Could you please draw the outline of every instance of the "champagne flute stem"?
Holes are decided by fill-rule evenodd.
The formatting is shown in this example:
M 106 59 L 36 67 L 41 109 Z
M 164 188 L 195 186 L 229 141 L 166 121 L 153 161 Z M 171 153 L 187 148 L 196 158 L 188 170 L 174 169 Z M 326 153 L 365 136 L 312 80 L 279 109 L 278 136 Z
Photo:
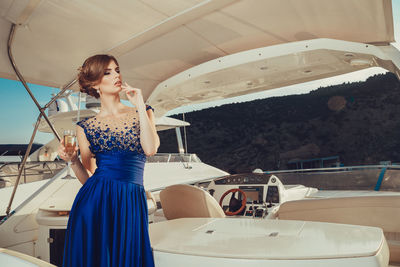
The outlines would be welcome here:
M 67 171 L 67 176 L 71 176 L 70 167 L 71 169 L 71 163 L 69 160 L 67 163 L 67 168 L 68 166 Z

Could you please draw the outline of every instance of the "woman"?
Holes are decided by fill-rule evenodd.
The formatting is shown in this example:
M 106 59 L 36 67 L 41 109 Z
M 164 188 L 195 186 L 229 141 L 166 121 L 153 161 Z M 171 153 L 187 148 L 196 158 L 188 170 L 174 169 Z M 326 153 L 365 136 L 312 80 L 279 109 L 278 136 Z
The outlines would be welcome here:
M 66 161 L 71 161 L 71 166 L 77 177 L 83 185 L 76 197 L 70 213 L 65 241 L 63 266 L 154 266 L 148 233 L 147 203 L 143 183 L 143 170 L 146 157 L 155 154 L 159 145 L 159 141 L 154 122 L 154 115 L 151 107 L 144 104 L 141 90 L 122 83 L 118 62 L 114 57 L 107 55 L 95 55 L 85 61 L 78 76 L 81 91 L 96 97 L 100 97 L 101 103 L 101 110 L 95 117 L 79 121 L 76 131 L 81 160 L 77 157 L 77 150 L 71 155 L 65 154 L 65 148 L 62 142 L 59 149 L 59 156 Z M 119 94 L 122 90 L 134 107 L 129 107 L 121 104 Z

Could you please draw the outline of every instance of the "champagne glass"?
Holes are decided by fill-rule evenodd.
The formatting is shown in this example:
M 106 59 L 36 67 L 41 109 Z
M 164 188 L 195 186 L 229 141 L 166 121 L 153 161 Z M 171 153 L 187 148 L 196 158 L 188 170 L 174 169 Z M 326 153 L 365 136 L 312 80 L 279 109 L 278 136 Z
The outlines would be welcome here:
M 71 157 L 75 150 L 76 143 L 76 139 L 75 132 L 72 130 L 66 130 L 65 129 L 63 138 L 65 150 L 69 157 Z M 71 161 L 68 161 L 67 164 L 67 175 L 62 179 L 74 179 L 70 172 L 71 166 Z

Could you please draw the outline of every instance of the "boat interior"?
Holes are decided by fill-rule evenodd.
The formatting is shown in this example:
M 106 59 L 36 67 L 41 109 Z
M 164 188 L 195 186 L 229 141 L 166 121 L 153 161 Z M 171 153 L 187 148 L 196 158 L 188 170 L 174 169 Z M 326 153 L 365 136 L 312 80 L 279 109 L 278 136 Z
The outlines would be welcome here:
M 379 68 L 394 73 L 400 80 L 400 52 L 395 45 L 392 0 L 364 0 L 361 8 L 359 0 L 305 0 L 297 1 L 217 0 L 121 1 L 91 0 L 85 1 L 7 0 L 0 2 L 0 43 L 7 48 L 0 51 L 0 78 L 20 80 L 39 111 L 29 146 L 22 161 L 13 187 L 0 188 L 0 196 L 10 200 L 0 202 L 5 211 L 0 222 L 0 265 L 21 266 L 60 266 L 62 262 L 65 230 L 73 200 L 81 185 L 69 168 L 65 167 L 47 179 L 19 184 L 36 132 L 47 131 L 54 134 L 54 145 L 60 138 L 59 132 L 73 125 L 77 119 L 96 114 L 90 107 L 84 111 L 79 108 L 81 99 L 76 82 L 76 70 L 88 55 L 107 52 L 118 58 L 124 79 L 128 83 L 142 89 L 146 102 L 155 108 L 156 119 L 163 121 L 167 112 L 181 107 L 256 93 L 374 68 Z M 232 175 L 201 162 L 195 155 L 189 154 L 178 140 L 178 154 L 160 155 L 149 160 L 145 168 L 144 185 L 147 191 L 150 237 L 156 266 L 317 266 L 400 266 L 400 192 L 395 167 L 379 166 L 362 177 L 344 169 L 328 169 L 324 176 L 317 172 L 307 173 L 262 172 L 258 174 Z M 59 92 L 42 107 L 32 93 L 28 83 L 59 88 Z M 52 115 L 44 113 L 53 103 L 78 93 L 78 108 Z M 38 150 L 35 160 L 55 159 L 55 150 Z M 353 187 L 342 188 L 343 183 Z
M 147 191 L 150 234 L 155 260 L 162 265 L 185 265 L 191 262 L 196 266 L 207 264 L 218 266 L 227 262 L 235 266 L 246 264 L 253 266 L 261 264 L 274 264 L 274 266 L 306 266 L 319 266 L 323 263 L 333 267 L 339 264 L 388 266 L 389 261 L 392 266 L 399 264 L 400 234 L 400 193 L 393 191 L 356 190 L 340 191 L 319 190 L 315 187 L 308 187 L 300 184 L 284 185 L 277 175 L 263 174 L 253 175 L 229 175 L 193 184 L 176 184 L 168 186 L 161 190 Z M 65 179 L 68 170 L 64 169 L 14 211 L 13 216 L 3 220 L 0 228 L 1 242 L 0 246 L 10 250 L 14 250 L 47 261 L 57 266 L 61 263 L 65 231 L 74 195 L 81 187 L 77 179 Z M 294 252 L 288 253 L 281 248 L 291 247 Z

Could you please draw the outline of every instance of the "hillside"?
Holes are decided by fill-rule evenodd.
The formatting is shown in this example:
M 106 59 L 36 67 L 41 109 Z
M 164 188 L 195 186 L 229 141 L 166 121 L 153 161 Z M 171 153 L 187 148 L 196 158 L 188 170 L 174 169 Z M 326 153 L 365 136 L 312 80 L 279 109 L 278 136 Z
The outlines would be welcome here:
M 271 98 L 242 103 L 230 104 L 185 114 L 185 119 L 192 124 L 187 128 L 188 152 L 197 154 L 202 161 L 232 173 L 249 172 L 258 167 L 264 170 L 288 169 L 287 161 L 333 156 L 339 156 L 341 164 L 348 165 L 375 164 L 384 161 L 400 162 L 400 83 L 392 73 L 376 75 L 364 82 L 348 83 L 318 89 L 307 94 Z M 161 145 L 159 152 L 177 152 L 175 131 L 160 132 Z M 175 118 L 182 119 L 181 114 Z

